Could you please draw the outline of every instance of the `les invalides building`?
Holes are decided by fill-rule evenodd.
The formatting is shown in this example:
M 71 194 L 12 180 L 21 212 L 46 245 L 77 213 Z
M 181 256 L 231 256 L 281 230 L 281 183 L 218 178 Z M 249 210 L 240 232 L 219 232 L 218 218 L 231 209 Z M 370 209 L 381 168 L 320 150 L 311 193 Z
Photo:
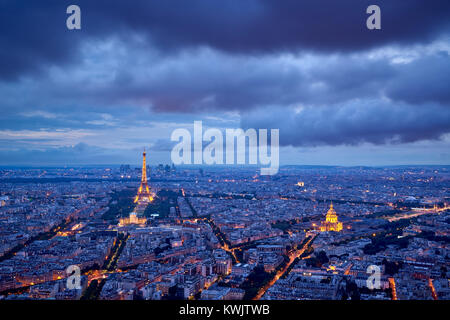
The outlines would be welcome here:
M 328 211 L 326 215 L 326 220 L 322 222 L 319 228 L 321 232 L 333 231 L 338 232 L 342 231 L 343 227 L 343 226 L 342 222 L 339 222 L 338 219 L 336 212 L 333 207 L 333 206 L 332 202 Z

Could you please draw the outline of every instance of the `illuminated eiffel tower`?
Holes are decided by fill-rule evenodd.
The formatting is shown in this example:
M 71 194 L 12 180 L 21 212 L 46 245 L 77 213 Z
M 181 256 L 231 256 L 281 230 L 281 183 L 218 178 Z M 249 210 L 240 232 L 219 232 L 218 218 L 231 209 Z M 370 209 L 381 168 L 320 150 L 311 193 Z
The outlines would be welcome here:
M 146 153 L 144 148 L 143 156 L 142 175 L 141 179 L 141 183 L 134 201 L 136 203 L 148 203 L 153 201 L 155 195 L 150 189 L 148 185 L 147 179 L 146 164 Z

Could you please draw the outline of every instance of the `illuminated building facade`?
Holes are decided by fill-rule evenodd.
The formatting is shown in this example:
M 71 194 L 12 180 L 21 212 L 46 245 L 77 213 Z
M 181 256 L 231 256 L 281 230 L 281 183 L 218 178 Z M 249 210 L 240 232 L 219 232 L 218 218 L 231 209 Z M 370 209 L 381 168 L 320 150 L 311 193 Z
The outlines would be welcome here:
M 119 226 L 124 226 L 133 224 L 142 225 L 142 226 L 145 225 L 146 221 L 146 218 L 144 217 L 138 217 L 136 213 L 135 212 L 131 212 L 133 213 L 130 213 L 129 217 L 121 218 L 119 220 Z
M 338 221 L 338 218 L 336 212 L 333 207 L 333 206 L 332 202 L 326 216 L 326 220 L 321 224 L 319 229 L 321 232 L 334 231 L 338 232 L 342 231 L 343 227 L 342 223 Z

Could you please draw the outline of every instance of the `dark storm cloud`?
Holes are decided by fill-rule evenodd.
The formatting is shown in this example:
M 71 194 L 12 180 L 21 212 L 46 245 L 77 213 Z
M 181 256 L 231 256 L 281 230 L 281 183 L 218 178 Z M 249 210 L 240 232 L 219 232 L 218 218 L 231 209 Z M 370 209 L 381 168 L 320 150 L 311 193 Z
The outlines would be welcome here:
M 437 102 L 443 104 L 450 105 L 450 55 L 446 52 L 441 52 L 432 56 L 427 56 L 403 66 L 398 66 L 399 71 L 397 76 L 390 83 L 386 90 L 386 94 L 393 99 L 405 101 L 414 104 L 419 104 L 427 102 Z
M 207 115 L 219 118 L 226 113 L 235 113 L 242 116 L 241 125 L 246 128 L 280 128 L 281 145 L 305 146 L 401 143 L 437 139 L 450 132 L 449 106 L 450 60 L 448 52 L 448 37 L 450 33 L 450 1 L 375 1 L 382 8 L 382 30 L 370 31 L 365 27 L 365 10 L 372 1 L 359 0 L 271 1 L 262 0 L 228 1 L 195 0 L 190 1 L 55 1 L 1 1 L 0 6 L 0 130 L 89 129 L 91 133 L 98 129 L 149 126 L 151 122 L 173 122 L 180 125 Z M 62 155 L 82 161 L 82 154 L 102 155 L 106 151 L 80 145 L 69 149 L 52 148 L 35 153 L 38 161 L 53 157 L 65 161 Z M 82 31 L 68 31 L 65 26 L 67 5 L 79 4 L 82 11 Z M 167 137 L 152 137 L 154 150 L 169 151 Z M 4 159 L 28 158 L 26 147 L 9 156 L 0 154 Z M 123 137 L 134 143 L 144 143 L 150 137 L 130 137 Z M 447 45 L 441 53 L 433 47 L 439 40 Z M 214 119 L 213 125 L 226 125 Z
M 69 33 L 63 28 L 64 18 L 60 15 L 65 13 L 65 7 L 63 1 L 52 1 L 48 2 L 36 1 L 2 1 L 0 4 L 0 77 L 4 79 L 8 80 L 32 71 L 37 71 L 48 65 L 54 65 L 63 64 L 72 58 L 77 54 L 77 45 L 81 38 L 81 34 Z
M 197 50 L 166 58 L 147 58 L 145 53 L 130 51 L 114 71 L 115 77 L 111 79 L 105 79 L 99 86 L 88 71 L 89 66 L 81 66 L 72 73 L 85 73 L 85 76 L 71 78 L 67 84 L 61 84 L 60 79 L 41 78 L 40 84 L 43 90 L 26 94 L 34 100 L 42 100 L 58 106 L 54 111 L 61 111 L 64 101 L 76 101 L 80 104 L 97 105 L 96 112 L 112 110 L 105 106 L 118 106 L 111 111 L 120 119 L 130 120 L 127 111 L 130 105 L 148 107 L 157 112 L 186 113 L 240 111 L 275 105 L 280 106 L 302 105 L 319 106 L 341 103 L 355 99 L 379 99 L 383 97 L 412 104 L 421 104 L 427 102 L 448 103 L 448 88 L 450 69 L 450 56 L 446 53 L 424 53 L 417 49 L 419 56 L 407 63 L 393 63 L 391 58 L 368 58 L 368 54 L 307 55 L 270 55 L 255 57 L 234 56 L 210 50 Z M 74 121 L 80 117 L 84 119 L 91 114 L 88 108 L 77 108 L 66 106 L 66 112 L 78 113 L 69 118 Z M 108 68 L 99 63 L 98 69 Z M 140 65 L 133 65 L 133 61 L 140 61 Z M 37 99 L 33 94 L 41 95 L 41 99 Z M 123 83 L 122 78 L 131 78 Z
M 388 44 L 408 44 L 429 41 L 448 31 L 450 20 L 450 2 L 446 0 L 438 1 L 415 0 L 405 1 L 376 1 L 382 7 L 382 31 L 370 32 L 365 26 L 365 10 L 373 1 L 360 0 L 352 1 L 319 0 L 309 1 L 288 0 L 280 1 L 259 0 L 239 1 L 181 0 L 155 1 L 91 1 L 81 0 L 75 1 L 82 9 L 82 31 L 70 31 L 65 28 L 66 8 L 74 1 L 26 1 L 8 0 L 0 4 L 0 78 L 9 79 L 49 65 L 61 65 L 79 60 L 79 44 L 89 39 L 102 39 L 117 35 L 125 40 L 138 33 L 162 51 L 177 51 L 181 49 L 203 46 L 234 53 L 255 54 L 281 52 L 292 50 L 318 50 L 324 52 L 349 51 L 365 49 Z
M 364 143 L 380 144 L 393 143 L 405 143 L 426 140 L 433 140 L 440 139 L 445 134 L 450 132 L 450 108 L 434 104 L 415 106 L 398 103 L 390 103 L 377 100 L 373 101 L 359 100 L 347 104 L 324 107 L 307 107 L 300 110 L 289 110 L 277 108 L 268 109 L 250 113 L 244 115 L 241 122 L 242 128 L 269 128 L 280 129 L 280 144 L 286 146 L 357 145 Z
M 90 129 L 120 126 L 149 126 L 150 121 L 171 121 L 193 123 L 202 113 L 220 116 L 224 112 L 234 110 L 244 115 L 243 125 L 254 127 L 264 127 L 266 121 L 270 120 L 266 127 L 283 128 L 281 143 L 294 145 L 355 144 L 366 142 L 381 144 L 389 141 L 402 142 L 441 138 L 444 133 L 449 132 L 447 81 L 450 67 L 450 59 L 447 53 L 425 53 L 423 48 L 410 51 L 419 56 L 408 62 L 393 63 L 391 58 L 368 58 L 367 54 L 304 55 L 280 56 L 273 55 L 246 58 L 233 56 L 209 50 L 198 50 L 167 58 L 147 59 L 143 52 L 130 50 L 121 61 L 123 65 L 115 70 L 116 77 L 101 82 L 101 87 L 97 86 L 90 73 L 85 71 L 91 67 L 80 65 L 75 71 L 68 69 L 69 73 L 86 75 L 79 78 L 73 76 L 68 83 L 61 83 L 60 78 L 41 77 L 36 91 L 29 91 L 28 86 L 19 87 L 13 100 L 8 94 L 11 106 L 24 95 L 28 99 L 23 104 L 31 106 L 19 116 L 13 107 L 0 116 L 1 127 L 17 130 L 24 129 L 55 128 Z M 246 114 L 250 110 L 260 122 L 246 120 Z M 306 111 L 298 115 L 292 112 L 292 108 L 304 106 Z M 274 114 L 263 117 L 270 106 L 276 106 Z M 130 107 L 134 104 L 152 107 L 156 114 L 143 107 Z M 131 73 L 135 75 L 130 81 L 119 80 Z M 164 149 L 164 142 L 156 145 L 157 149 Z M 106 67 L 101 62 L 95 72 Z M 133 65 L 131 61 L 140 61 L 141 65 Z M 168 111 L 172 113 L 171 117 L 166 116 Z M 400 50 L 400 58 L 405 54 Z

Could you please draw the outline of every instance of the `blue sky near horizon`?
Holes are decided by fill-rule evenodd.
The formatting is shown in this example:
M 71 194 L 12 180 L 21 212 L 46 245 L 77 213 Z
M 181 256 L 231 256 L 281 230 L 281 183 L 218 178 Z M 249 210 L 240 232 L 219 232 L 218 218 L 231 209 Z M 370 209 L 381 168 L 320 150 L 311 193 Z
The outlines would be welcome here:
M 230 128 L 280 128 L 280 164 L 355 165 L 450 164 L 450 1 L 376 1 L 382 12 L 382 30 L 370 31 L 365 27 L 366 7 L 373 1 L 357 0 L 276 1 L 250 0 L 245 2 L 200 0 L 135 1 L 131 3 L 123 1 L 7 1 L 0 3 L 0 165 L 65 165 L 139 163 L 143 147 L 149 149 L 149 163 L 170 163 L 171 133 L 176 128 L 191 128 L 195 120 L 202 120 L 205 127 Z M 82 14 L 82 30 L 66 29 L 66 7 L 71 4 L 79 4 Z

